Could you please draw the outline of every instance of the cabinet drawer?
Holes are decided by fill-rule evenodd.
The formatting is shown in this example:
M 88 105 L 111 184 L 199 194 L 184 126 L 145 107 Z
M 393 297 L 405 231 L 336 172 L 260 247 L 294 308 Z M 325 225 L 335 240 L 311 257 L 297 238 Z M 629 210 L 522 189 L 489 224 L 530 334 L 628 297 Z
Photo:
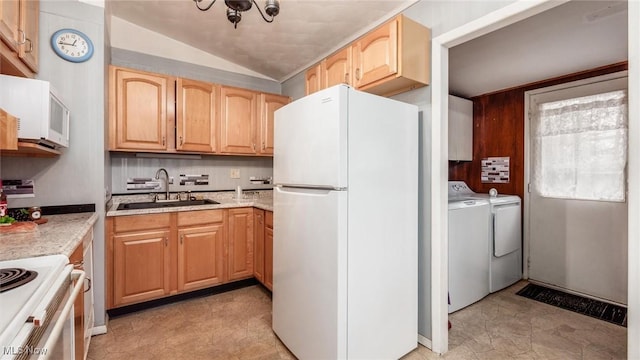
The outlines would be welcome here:
M 224 215 L 223 210 L 202 210 L 200 211 L 178 212 L 178 226 L 186 226 L 203 224 L 216 223 L 223 222 Z
M 163 213 L 161 214 L 138 215 L 130 216 L 125 216 L 115 217 L 114 224 L 115 222 L 114 229 L 116 233 L 131 231 L 152 229 L 159 228 L 165 228 L 170 226 L 170 213 Z
M 265 211 L 265 226 L 271 228 L 273 228 L 273 212 L 271 211 Z

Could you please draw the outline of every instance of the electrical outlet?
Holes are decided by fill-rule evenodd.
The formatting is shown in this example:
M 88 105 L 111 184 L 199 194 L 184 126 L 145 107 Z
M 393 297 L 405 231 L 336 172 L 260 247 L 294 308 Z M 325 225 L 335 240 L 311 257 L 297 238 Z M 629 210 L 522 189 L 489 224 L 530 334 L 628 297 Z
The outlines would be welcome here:
M 238 169 L 231 169 L 230 172 L 230 178 L 235 179 L 239 179 L 240 177 L 240 170 Z
M 169 184 L 173 184 L 174 182 L 174 177 L 169 177 Z

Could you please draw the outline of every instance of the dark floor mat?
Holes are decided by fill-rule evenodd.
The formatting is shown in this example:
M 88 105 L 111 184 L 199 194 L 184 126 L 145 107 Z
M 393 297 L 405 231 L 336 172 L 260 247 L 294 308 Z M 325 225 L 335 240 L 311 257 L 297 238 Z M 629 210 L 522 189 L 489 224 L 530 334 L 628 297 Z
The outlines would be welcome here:
M 626 327 L 627 325 L 627 309 L 624 307 L 607 303 L 600 301 L 575 295 L 533 284 L 529 284 L 525 287 L 516 293 L 518 295 L 561 308 Z

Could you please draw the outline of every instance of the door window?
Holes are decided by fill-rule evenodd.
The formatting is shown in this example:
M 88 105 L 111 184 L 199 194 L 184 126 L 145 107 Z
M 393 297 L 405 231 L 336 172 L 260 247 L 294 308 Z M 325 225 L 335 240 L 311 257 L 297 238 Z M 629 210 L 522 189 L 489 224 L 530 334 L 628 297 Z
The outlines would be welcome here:
M 617 90 L 608 92 L 553 101 L 536 103 L 532 110 L 533 160 L 532 179 L 539 196 L 553 198 L 612 201 L 621 202 L 625 200 L 625 171 L 627 160 L 627 90 Z

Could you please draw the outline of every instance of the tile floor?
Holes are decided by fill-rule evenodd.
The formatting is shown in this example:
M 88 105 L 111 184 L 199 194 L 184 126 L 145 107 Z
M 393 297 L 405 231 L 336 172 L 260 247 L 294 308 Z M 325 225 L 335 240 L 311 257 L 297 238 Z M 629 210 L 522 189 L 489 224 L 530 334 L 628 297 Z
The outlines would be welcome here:
M 107 334 L 93 337 L 89 352 L 90 360 L 134 359 L 295 359 L 271 331 L 271 302 L 269 293 L 258 285 L 221 294 L 189 300 L 114 318 L 109 322 Z M 626 359 L 626 328 L 557 308 L 515 295 L 527 283 L 523 281 L 451 315 L 452 328 L 449 337 L 450 351 L 443 357 L 449 359 Z M 442 358 L 420 345 L 416 350 L 405 356 L 402 360 L 420 360 Z

